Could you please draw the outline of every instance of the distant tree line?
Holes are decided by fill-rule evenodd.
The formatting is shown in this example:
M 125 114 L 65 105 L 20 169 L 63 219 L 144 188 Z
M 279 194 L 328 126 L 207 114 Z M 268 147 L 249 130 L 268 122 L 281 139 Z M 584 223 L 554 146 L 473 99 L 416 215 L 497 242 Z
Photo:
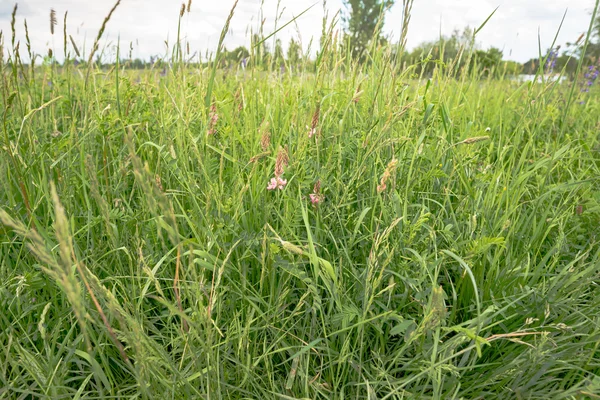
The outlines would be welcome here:
M 585 39 L 583 34 L 573 42 L 551 48 L 522 64 L 503 59 L 503 50 L 493 47 L 484 49 L 476 43 L 474 30 L 467 27 L 463 31 L 455 30 L 448 36 L 442 36 L 436 40 L 421 43 L 410 51 L 405 50 L 405 41 L 413 0 L 401 0 L 403 15 L 401 38 L 398 43 L 389 43 L 381 33 L 386 14 L 397 0 L 344 0 L 346 7 L 342 14 L 343 30 L 333 46 L 329 43 L 329 51 L 336 51 L 358 63 L 368 63 L 370 50 L 389 45 L 393 62 L 401 68 L 411 67 L 416 75 L 431 76 L 437 70 L 443 70 L 447 73 L 456 74 L 467 72 L 482 77 L 498 77 L 522 74 L 552 74 L 563 73 L 571 78 L 576 74 L 583 51 Z M 239 46 L 231 50 L 225 48 L 221 51 L 218 63 L 221 69 L 243 69 L 250 66 L 277 71 L 296 70 L 300 68 L 311 69 L 315 63 L 303 51 L 301 44 L 293 37 L 289 42 L 285 51 L 280 39 L 266 40 L 257 34 L 252 34 L 249 47 Z M 600 16 L 597 17 L 584 60 L 585 66 L 600 66 Z M 120 67 L 131 69 L 153 69 L 167 70 L 169 62 L 158 57 L 152 57 L 148 60 L 136 59 L 131 58 L 119 60 Z M 325 18 L 321 40 L 322 52 L 327 41 Z M 110 68 L 115 63 L 105 64 L 99 55 L 95 62 L 99 67 Z M 188 65 L 206 65 L 212 61 L 188 60 Z M 44 63 L 57 63 L 50 54 L 44 58 Z M 85 65 L 85 61 L 69 60 L 73 63 Z

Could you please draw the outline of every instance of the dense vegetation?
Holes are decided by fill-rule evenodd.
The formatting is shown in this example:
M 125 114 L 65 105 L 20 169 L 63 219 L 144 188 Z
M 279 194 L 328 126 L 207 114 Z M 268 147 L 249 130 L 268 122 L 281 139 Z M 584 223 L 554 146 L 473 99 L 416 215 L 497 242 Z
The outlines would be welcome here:
M 352 61 L 329 34 L 316 60 L 289 72 L 266 64 L 222 72 L 212 64 L 193 67 L 177 61 L 141 73 L 116 65 L 107 71 L 71 61 L 34 67 L 21 64 L 13 47 L 11 65 L 1 64 L 2 131 L 0 148 L 0 398 L 366 398 L 466 398 L 571 399 L 600 397 L 600 167 L 599 102 L 597 89 L 582 91 L 580 81 L 521 83 L 439 61 L 431 71 L 395 62 L 394 48 L 374 43 L 364 64 Z

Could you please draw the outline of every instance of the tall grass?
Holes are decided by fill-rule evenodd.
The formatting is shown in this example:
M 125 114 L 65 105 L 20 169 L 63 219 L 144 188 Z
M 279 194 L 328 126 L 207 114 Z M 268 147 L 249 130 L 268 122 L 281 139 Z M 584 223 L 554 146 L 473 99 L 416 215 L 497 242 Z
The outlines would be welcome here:
M 46 64 L 27 71 L 13 42 L 1 71 L 2 123 L 0 170 L 0 398 L 380 398 L 458 398 L 575 399 L 600 397 L 600 146 L 597 92 L 563 112 L 571 88 L 555 83 L 521 85 L 507 79 L 482 79 L 440 63 L 432 77 L 415 75 L 415 66 L 396 66 L 391 48 L 373 45 L 364 65 L 350 61 L 330 29 L 316 65 L 307 63 L 300 71 L 276 73 L 253 63 L 247 71 L 225 72 L 211 66 L 170 69 L 164 77 L 157 71 L 101 70 L 90 63 L 98 45 L 93 46 L 87 66 Z M 286 179 L 282 189 L 266 190 L 273 175 Z

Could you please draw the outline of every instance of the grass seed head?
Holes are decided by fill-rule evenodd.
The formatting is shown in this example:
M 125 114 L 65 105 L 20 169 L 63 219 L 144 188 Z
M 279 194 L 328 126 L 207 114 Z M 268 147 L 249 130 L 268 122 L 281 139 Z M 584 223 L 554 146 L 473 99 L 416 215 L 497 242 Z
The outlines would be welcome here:
M 261 149 L 265 152 L 269 149 L 270 145 L 270 132 L 268 128 L 270 123 L 266 120 L 263 124 L 263 126 L 262 133 L 260 143 Z
M 318 103 L 312 117 L 310 130 L 309 130 L 308 134 L 309 138 L 311 138 L 316 135 L 318 134 L 317 129 L 319 121 L 320 115 L 320 103 Z
M 377 192 L 380 193 L 386 190 L 387 186 L 387 182 L 390 177 L 392 173 L 395 169 L 397 165 L 398 161 L 396 159 L 392 159 L 388 164 L 381 178 L 380 183 L 377 187 Z
M 282 147 L 280 147 L 277 156 L 276 160 L 275 171 L 274 173 L 277 178 L 281 177 L 283 175 L 285 167 L 287 167 L 289 163 L 289 157 L 287 151 Z
M 54 9 L 51 9 L 50 12 L 50 30 L 52 35 L 54 35 L 55 25 L 56 27 L 57 23 L 56 13 Z

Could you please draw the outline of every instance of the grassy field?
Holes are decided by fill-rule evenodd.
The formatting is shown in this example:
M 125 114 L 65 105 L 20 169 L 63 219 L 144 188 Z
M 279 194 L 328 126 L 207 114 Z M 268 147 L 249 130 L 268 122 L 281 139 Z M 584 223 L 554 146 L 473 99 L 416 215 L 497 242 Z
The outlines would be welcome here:
M 581 94 L 578 82 L 521 84 L 507 79 L 483 79 L 440 64 L 431 78 L 415 75 L 415 65 L 403 69 L 393 63 L 388 49 L 380 48 L 366 65 L 351 64 L 340 52 L 325 48 L 317 62 L 288 74 L 257 67 L 234 73 L 173 63 L 163 76 L 160 69 L 143 72 L 49 64 L 32 69 L 14 64 L 1 66 L 2 125 L 0 160 L 0 399 L 66 398 L 415 399 L 591 399 L 600 397 L 600 105 L 597 89 Z

